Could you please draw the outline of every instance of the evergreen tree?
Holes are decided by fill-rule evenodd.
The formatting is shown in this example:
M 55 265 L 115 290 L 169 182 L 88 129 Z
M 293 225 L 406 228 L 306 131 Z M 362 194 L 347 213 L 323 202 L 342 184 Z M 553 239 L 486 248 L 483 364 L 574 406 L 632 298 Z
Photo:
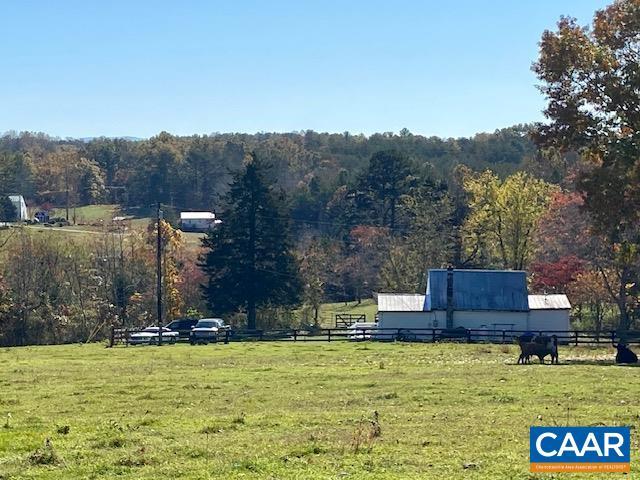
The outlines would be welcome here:
M 248 329 L 256 329 L 256 309 L 268 306 L 293 307 L 300 303 L 302 287 L 297 261 L 292 253 L 288 222 L 282 212 L 284 199 L 269 188 L 265 180 L 266 165 L 253 155 L 245 169 L 234 176 L 234 180 L 226 197 L 227 208 L 221 224 L 203 239 L 203 246 L 207 249 L 199 264 L 209 279 L 203 288 L 209 306 L 214 312 L 222 314 L 246 309 Z
M 0 221 L 7 222 L 12 222 L 17 220 L 17 209 L 11 201 L 8 196 L 0 196 Z
M 412 167 L 410 161 L 403 153 L 393 151 L 379 151 L 372 156 L 364 179 L 365 187 L 371 194 L 374 208 L 381 221 L 380 226 L 388 227 L 393 230 L 397 225 L 397 208 L 402 196 L 408 193 L 415 182 L 415 178 L 412 174 Z

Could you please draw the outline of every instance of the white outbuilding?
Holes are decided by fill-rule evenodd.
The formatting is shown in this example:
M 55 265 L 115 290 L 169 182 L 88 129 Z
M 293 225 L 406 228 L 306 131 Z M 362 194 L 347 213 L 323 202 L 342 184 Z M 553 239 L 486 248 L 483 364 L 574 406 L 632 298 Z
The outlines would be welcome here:
M 406 294 L 377 294 L 379 329 L 443 329 L 462 328 L 484 331 L 488 334 L 497 334 L 503 331 L 534 332 L 569 331 L 570 327 L 569 317 L 571 306 L 566 296 L 562 294 L 546 295 L 528 295 L 526 273 L 521 271 L 448 269 L 437 269 L 428 271 L 426 295 Z
M 221 223 L 221 221 L 216 219 L 215 213 L 211 212 L 180 212 L 180 218 L 181 228 L 183 231 L 200 232 L 206 232 L 212 229 L 217 224 Z

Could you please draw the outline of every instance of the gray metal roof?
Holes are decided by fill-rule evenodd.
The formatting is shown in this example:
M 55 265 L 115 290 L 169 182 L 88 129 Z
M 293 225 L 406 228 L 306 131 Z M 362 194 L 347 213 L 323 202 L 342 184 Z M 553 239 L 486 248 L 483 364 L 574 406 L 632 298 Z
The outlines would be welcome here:
M 380 293 L 377 295 L 378 311 L 385 312 L 399 311 L 402 312 L 411 312 L 415 311 L 418 312 L 423 310 L 425 295 L 415 294 L 388 294 Z
M 458 310 L 513 311 L 529 311 L 529 305 L 525 271 L 491 270 L 463 270 L 453 269 L 453 309 Z M 447 310 L 447 270 L 438 269 L 428 271 L 427 293 L 424 306 L 424 310 Z
M 529 295 L 528 298 L 529 308 L 532 310 L 546 310 L 567 309 L 571 309 L 571 305 L 566 295 L 562 294 L 553 294 L 551 295 Z

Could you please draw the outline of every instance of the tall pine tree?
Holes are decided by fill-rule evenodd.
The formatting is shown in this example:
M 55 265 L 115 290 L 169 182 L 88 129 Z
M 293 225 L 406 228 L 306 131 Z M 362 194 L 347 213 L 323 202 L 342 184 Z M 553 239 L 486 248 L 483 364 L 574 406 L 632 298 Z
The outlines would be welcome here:
M 13 222 L 17 220 L 17 209 L 11 201 L 8 196 L 1 195 L 0 198 L 0 221 L 5 222 Z
M 249 329 L 256 329 L 256 310 L 264 306 L 296 306 L 300 302 L 302 290 L 298 264 L 293 254 L 288 222 L 283 212 L 284 199 L 269 188 L 265 179 L 265 172 L 268 167 L 253 154 L 245 169 L 234 176 L 234 180 L 226 197 L 227 208 L 224 214 L 223 222 L 203 239 L 203 245 L 206 249 L 199 264 L 209 279 L 203 288 L 208 304 L 212 311 L 222 314 L 245 310 L 247 314 L 247 325 Z

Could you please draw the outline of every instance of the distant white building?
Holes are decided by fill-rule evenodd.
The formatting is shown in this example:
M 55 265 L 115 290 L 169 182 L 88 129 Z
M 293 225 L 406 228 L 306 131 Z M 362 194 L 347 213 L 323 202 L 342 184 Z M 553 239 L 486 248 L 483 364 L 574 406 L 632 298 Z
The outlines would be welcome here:
M 221 221 L 216 219 L 214 212 L 180 212 L 180 218 L 181 228 L 183 231 L 206 232 L 212 229 L 217 224 L 221 223 Z
M 429 270 L 426 295 L 406 294 L 377 294 L 379 327 L 396 329 L 443 328 L 457 328 L 478 329 L 496 332 L 507 331 L 531 331 L 535 332 L 570 331 L 569 317 L 571 306 L 566 296 L 562 294 L 548 295 L 529 295 L 527 290 L 526 275 L 525 271 L 460 270 Z
M 21 195 L 9 195 L 9 199 L 15 207 L 17 215 L 17 221 L 23 221 L 28 219 L 28 215 L 27 206 L 23 196 Z

